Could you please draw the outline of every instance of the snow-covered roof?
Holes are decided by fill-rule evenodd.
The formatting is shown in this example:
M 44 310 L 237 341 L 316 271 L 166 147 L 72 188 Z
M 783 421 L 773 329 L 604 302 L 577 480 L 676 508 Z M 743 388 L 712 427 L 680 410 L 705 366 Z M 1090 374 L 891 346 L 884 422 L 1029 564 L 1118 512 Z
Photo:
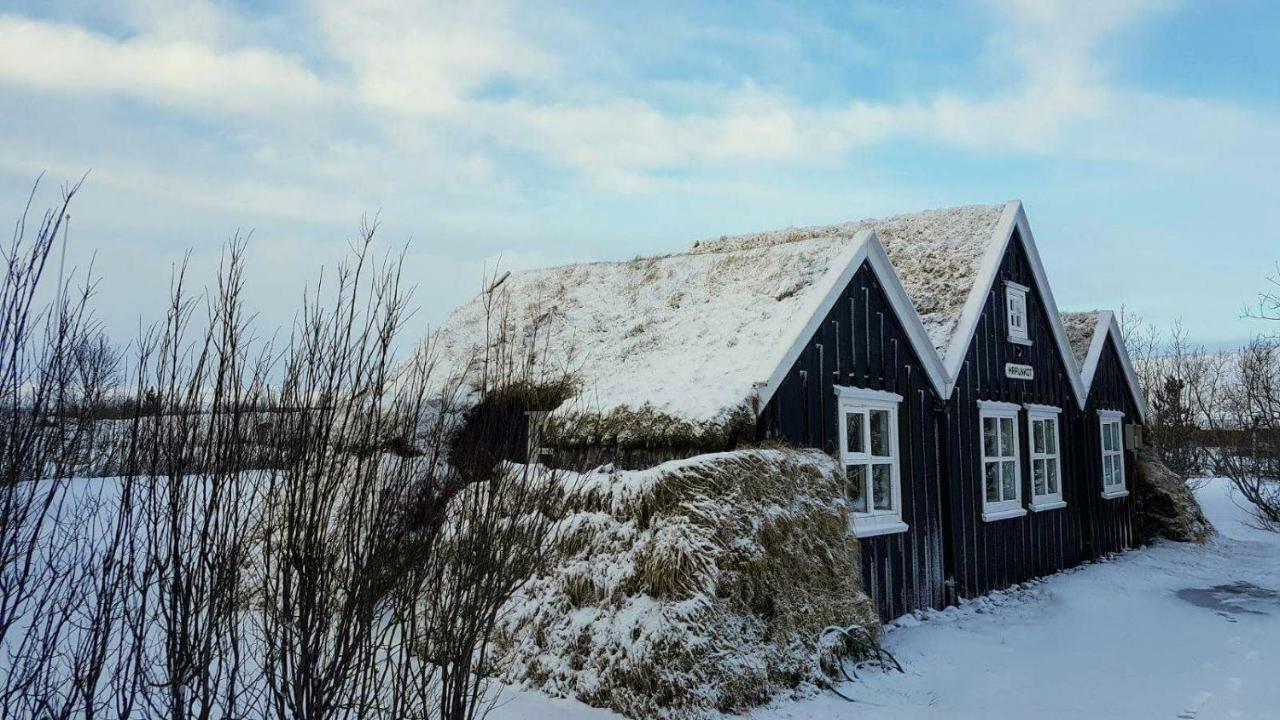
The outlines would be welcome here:
M 639 408 L 647 404 L 660 411 L 695 421 L 717 421 L 750 399 L 757 385 L 768 380 L 797 331 L 809 322 L 830 285 L 861 249 L 869 234 L 854 237 L 820 237 L 790 243 L 565 266 L 512 274 L 492 291 L 498 298 L 475 297 L 455 311 L 436 336 L 440 376 L 459 370 L 487 343 L 485 303 L 507 308 L 508 330 L 517 342 L 540 343 L 526 338 L 550 339 L 548 346 L 524 349 L 549 376 L 568 371 L 580 383 L 581 401 L 594 411 L 607 412 L 622 407 Z
M 1092 386 L 1108 336 L 1112 337 L 1131 394 L 1142 420 L 1146 419 L 1148 411 L 1139 383 L 1120 330 L 1119 324 L 1113 311 L 1096 311 L 1063 313 L 1061 317 L 1063 326 L 1080 370 L 1082 384 L 1087 394 Z
M 1020 202 L 964 206 L 834 225 L 789 229 L 695 242 L 685 253 L 618 262 L 588 263 L 518 273 L 457 309 L 438 333 L 435 347 L 444 373 L 461 370 L 491 339 L 493 317 L 487 324 L 485 307 L 507 307 L 508 332 L 525 345 L 532 364 L 553 376 L 565 371 L 577 379 L 583 403 L 600 412 L 645 406 L 693 421 L 717 421 L 753 399 L 768 401 L 813 328 L 863 260 L 871 262 L 940 396 L 949 396 L 997 269 L 1016 227 L 1023 238 L 1046 300 L 1058 347 L 1069 367 L 1078 367 L 1062 328 Z M 1085 397 L 1077 375 L 1070 373 L 1078 401 Z M 552 337 L 550 346 L 531 347 Z
M 880 218 L 876 218 L 835 225 L 798 228 L 731 237 L 695 243 L 689 253 L 722 251 L 728 249 L 759 248 L 823 238 L 852 238 L 861 232 L 872 230 L 883 246 L 937 351 L 945 356 L 951 345 L 965 304 L 978 276 L 985 252 L 995 239 L 995 231 L 1005 209 L 1005 205 L 969 205 Z
M 1098 311 L 1090 311 L 1086 312 L 1066 312 L 1061 314 L 1064 328 L 1074 356 L 1079 366 L 1083 367 L 1088 356 L 1090 347 L 1096 332 L 1099 328 L 1099 321 L 1102 313 Z

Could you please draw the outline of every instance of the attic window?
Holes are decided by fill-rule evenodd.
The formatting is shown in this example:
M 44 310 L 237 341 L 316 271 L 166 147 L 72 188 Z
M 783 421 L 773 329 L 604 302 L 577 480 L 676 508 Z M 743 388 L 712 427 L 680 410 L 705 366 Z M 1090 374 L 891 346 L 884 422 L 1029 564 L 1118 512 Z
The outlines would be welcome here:
M 1012 342 L 1020 344 L 1031 344 L 1028 325 L 1027 294 L 1029 288 L 1009 281 L 1006 285 L 1006 298 L 1008 339 Z

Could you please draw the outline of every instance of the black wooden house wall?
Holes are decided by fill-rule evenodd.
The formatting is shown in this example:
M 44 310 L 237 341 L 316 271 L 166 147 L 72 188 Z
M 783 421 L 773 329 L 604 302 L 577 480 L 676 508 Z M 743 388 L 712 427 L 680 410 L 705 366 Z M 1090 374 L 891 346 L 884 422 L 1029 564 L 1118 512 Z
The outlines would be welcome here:
M 1112 336 L 1108 336 L 1102 351 L 1082 420 L 1083 439 L 1074 446 L 1078 457 L 1076 463 L 1086 471 L 1085 481 L 1087 492 L 1081 505 L 1088 539 L 1087 553 L 1090 558 L 1096 558 L 1110 552 L 1116 552 L 1132 546 L 1136 495 L 1132 490 L 1136 470 L 1134 452 L 1124 452 L 1126 486 L 1131 490 L 1127 497 L 1107 499 L 1102 497 L 1101 435 L 1099 410 L 1122 411 L 1125 415 L 1124 424 L 1140 422 L 1138 409 L 1130 389 Z
M 1132 545 L 1133 497 L 1103 500 L 1098 409 L 1123 410 L 1129 423 L 1138 417 L 1115 347 L 1108 339 L 1085 410 L 1080 410 L 1037 283 L 1025 248 L 1016 232 L 991 288 L 951 397 L 939 399 L 872 269 L 865 263 L 858 269 L 759 416 L 758 435 L 838 454 L 837 385 L 883 390 L 903 395 L 899 416 L 902 517 L 908 532 L 861 538 L 863 580 L 884 620 L 924 607 L 941 607 L 961 597 L 975 597 L 1031 578 L 1044 576 Z M 984 521 L 979 400 L 1060 407 L 1059 429 L 1064 507 L 991 522 Z M 1009 280 L 1027 287 L 1030 345 L 1011 344 L 1007 337 L 1005 289 Z M 1029 506 L 1032 495 L 1026 410 L 1019 415 L 1023 507 Z M 1029 364 L 1034 370 L 1033 381 L 1008 379 L 1005 363 Z M 1126 453 L 1126 477 L 1133 481 L 1133 456 Z
M 870 265 L 863 263 L 788 372 L 778 390 L 760 414 L 758 429 L 762 437 L 779 438 L 797 446 L 817 447 L 835 455 L 838 451 L 837 398 L 834 388 L 839 385 L 888 391 L 904 396 L 898 412 L 902 517 L 909 531 L 860 539 L 864 584 L 885 620 L 922 607 L 941 607 L 944 599 L 942 553 L 941 490 L 936 469 L 940 461 L 934 433 L 936 416 L 942 405 Z
M 945 507 L 947 534 L 947 573 L 958 596 L 971 597 L 1078 564 L 1082 560 L 1084 471 L 1070 449 L 1079 447 L 1080 413 L 1064 360 L 1052 333 L 1045 304 L 1023 244 L 1015 232 L 988 297 L 951 398 L 942 433 L 946 449 L 947 501 Z M 979 400 L 1060 407 L 1059 424 L 1064 508 L 988 522 L 983 520 L 983 491 Z M 1031 288 L 1027 295 L 1031 346 L 1015 344 L 1007 339 L 1005 288 L 1009 281 Z M 1024 409 L 1019 416 L 1023 507 L 1029 505 L 1031 494 L 1027 416 Z M 1011 379 L 1006 376 L 1006 363 L 1029 365 L 1035 370 L 1032 381 Z

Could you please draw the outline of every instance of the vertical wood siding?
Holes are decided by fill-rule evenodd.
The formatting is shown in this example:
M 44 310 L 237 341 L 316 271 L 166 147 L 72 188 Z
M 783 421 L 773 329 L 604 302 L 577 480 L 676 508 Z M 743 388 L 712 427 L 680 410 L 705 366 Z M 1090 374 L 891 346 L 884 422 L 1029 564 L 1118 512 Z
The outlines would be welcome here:
M 1042 293 L 1036 283 L 1021 240 L 1015 235 L 989 295 L 949 404 L 944 430 L 949 451 L 946 460 L 950 502 L 945 511 L 948 542 L 948 577 L 954 580 L 956 595 L 971 597 L 1078 564 L 1082 559 L 1086 471 L 1073 450 L 1080 445 L 1080 412 L 1072 391 L 1067 368 L 1052 335 Z M 1059 426 L 1064 508 L 990 522 L 982 520 L 983 494 L 979 400 L 1042 404 L 1060 408 Z M 1011 281 L 1028 287 L 1027 300 L 1031 346 L 1013 344 L 1006 337 L 1005 283 Z M 1028 425 L 1025 410 L 1019 417 L 1023 506 L 1031 500 Z M 1007 379 L 1005 363 L 1029 364 L 1034 370 L 1033 381 Z
M 838 453 L 835 385 L 883 390 L 903 395 L 898 427 L 902 484 L 902 516 L 908 532 L 861 539 L 864 583 L 885 620 L 925 607 L 941 607 L 961 597 L 973 597 L 1036 577 L 1047 575 L 1132 545 L 1133 497 L 1103 500 L 1098 409 L 1123 410 L 1129 423 L 1138 417 L 1114 346 L 1109 338 L 1084 412 L 1078 408 L 1066 367 L 1050 329 L 1048 313 L 1021 240 L 1015 235 L 989 294 L 951 398 L 939 400 L 872 270 L 864 263 L 803 350 L 758 420 L 758 436 Z M 979 399 L 1060 407 L 1059 434 L 1064 508 L 990 522 L 982 520 L 983 495 Z M 1007 341 L 1004 284 L 1011 281 L 1028 287 L 1029 347 Z M 1031 502 L 1029 428 L 1025 411 L 1019 417 L 1023 506 Z M 1029 364 L 1034 370 L 1034 380 L 1012 380 L 1006 376 L 1005 363 Z M 1132 482 L 1134 457 L 1126 452 L 1126 476 Z
M 836 455 L 838 438 L 836 385 L 885 390 L 904 396 L 898 412 L 902 514 L 908 532 L 861 539 L 864 584 L 884 619 L 894 618 L 916 609 L 943 605 L 943 541 L 935 418 L 941 406 L 917 356 L 873 272 L 865 263 L 856 273 L 761 414 L 759 430 L 761 436 L 782 439 L 794 445 L 816 447 Z
M 1078 454 L 1082 456 L 1077 462 L 1087 470 L 1087 492 L 1084 504 L 1088 558 L 1097 558 L 1107 553 L 1119 551 L 1132 546 L 1136 494 L 1131 491 L 1136 470 L 1134 452 L 1125 451 L 1124 456 L 1126 484 L 1131 493 L 1124 498 L 1104 499 L 1101 494 L 1103 487 L 1101 452 L 1101 438 L 1099 410 L 1124 411 L 1124 424 L 1139 422 L 1139 416 L 1112 337 L 1108 337 L 1102 352 L 1082 421 L 1083 438 L 1076 448 Z

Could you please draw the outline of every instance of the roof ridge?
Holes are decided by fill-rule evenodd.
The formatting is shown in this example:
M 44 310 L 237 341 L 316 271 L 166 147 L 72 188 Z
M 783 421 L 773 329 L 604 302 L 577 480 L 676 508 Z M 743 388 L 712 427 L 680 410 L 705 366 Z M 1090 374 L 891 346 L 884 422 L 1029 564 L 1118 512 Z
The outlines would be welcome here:
M 874 216 L 828 224 L 801 225 L 729 235 L 722 235 L 717 238 L 709 238 L 695 241 L 689 246 L 684 254 L 695 254 L 717 252 L 719 246 L 736 241 L 749 240 L 787 233 L 817 233 L 828 231 L 829 235 L 812 235 L 790 239 L 780 239 L 769 244 L 781 244 L 828 237 L 836 232 L 847 231 L 850 238 L 869 226 L 884 225 L 900 221 L 918 219 L 927 215 L 950 213 L 968 210 L 993 210 L 1004 207 L 1004 203 L 985 204 L 981 203 L 946 206 L 922 209 L 917 211 L 883 216 Z
M 590 267 L 623 266 L 631 263 L 662 260 L 681 257 L 744 252 L 762 247 L 833 238 L 834 233 L 786 239 L 755 246 L 724 246 L 733 241 L 758 238 L 783 233 L 799 233 L 830 230 L 848 230 L 847 239 L 851 239 L 860 231 L 868 226 L 884 224 L 947 212 L 975 209 L 995 209 L 1004 205 L 974 203 L 970 204 L 936 207 L 917 211 L 876 217 L 868 217 L 829 224 L 792 226 L 694 240 L 682 250 L 651 255 L 638 255 L 625 259 L 570 262 L 512 271 L 512 276 L 525 276 L 545 271 L 558 270 L 574 267 Z

